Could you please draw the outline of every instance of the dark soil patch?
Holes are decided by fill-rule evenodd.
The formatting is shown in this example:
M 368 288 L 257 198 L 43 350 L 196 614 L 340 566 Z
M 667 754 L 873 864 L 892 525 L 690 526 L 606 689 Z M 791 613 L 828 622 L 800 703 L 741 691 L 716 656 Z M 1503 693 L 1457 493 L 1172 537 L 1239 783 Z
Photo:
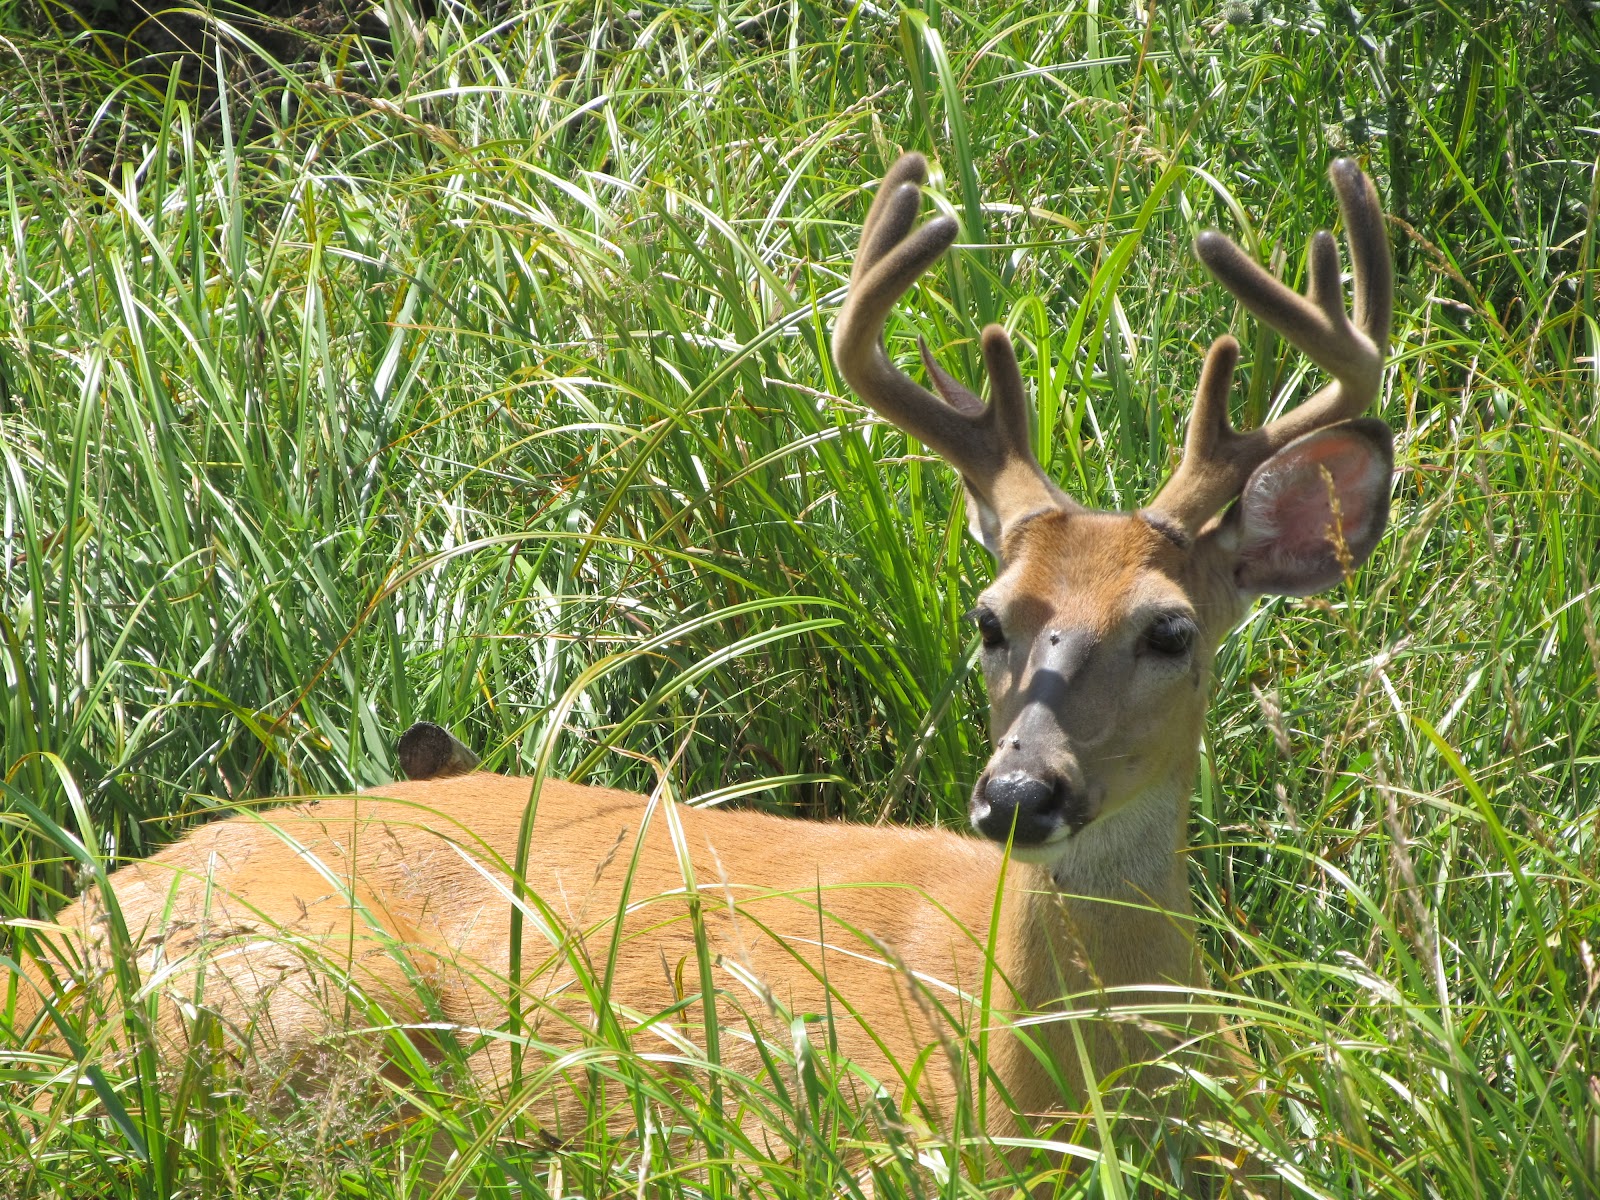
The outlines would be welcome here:
M 229 26 L 260 48 L 262 58 L 290 64 L 316 59 L 329 43 L 350 35 L 387 40 L 387 27 L 374 16 L 374 5 L 357 0 L 269 0 L 263 3 L 213 3 L 175 4 L 154 0 L 39 0 L 25 19 L 39 33 L 52 32 L 66 39 L 81 39 L 86 33 L 100 57 L 120 68 L 166 81 L 175 64 L 184 83 L 200 91 L 214 91 L 218 24 Z M 224 58 L 252 57 L 236 39 L 228 37 L 224 46 Z

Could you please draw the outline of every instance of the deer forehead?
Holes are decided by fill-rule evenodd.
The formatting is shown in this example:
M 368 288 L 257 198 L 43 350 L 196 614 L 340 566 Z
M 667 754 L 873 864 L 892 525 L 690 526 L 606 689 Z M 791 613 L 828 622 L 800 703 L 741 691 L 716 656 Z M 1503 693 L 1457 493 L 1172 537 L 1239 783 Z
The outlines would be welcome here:
M 1159 613 L 1190 608 L 1188 581 L 1189 553 L 1186 546 L 1138 514 L 1060 511 L 1037 515 L 1007 532 L 1002 573 L 984 594 L 984 603 L 1003 612 L 1016 636 L 1051 625 L 1086 630 L 1104 638 L 1126 624 Z

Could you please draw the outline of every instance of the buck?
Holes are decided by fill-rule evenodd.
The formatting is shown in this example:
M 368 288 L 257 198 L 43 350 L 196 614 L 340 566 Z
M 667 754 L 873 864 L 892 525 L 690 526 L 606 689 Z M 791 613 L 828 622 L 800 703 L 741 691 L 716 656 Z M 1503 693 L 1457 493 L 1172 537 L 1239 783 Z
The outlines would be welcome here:
M 210 1014 L 233 1053 L 291 1075 L 378 1018 L 456 1030 L 478 1088 L 504 1097 L 518 1038 L 530 1045 L 523 1077 L 535 1113 L 558 1140 L 582 1130 L 592 1075 L 553 1056 L 597 1041 L 600 1022 L 683 1063 L 706 1053 L 705 987 L 715 991 L 722 1062 L 746 1076 L 764 1071 L 757 1033 L 791 1037 L 783 1014 L 831 1014 L 839 1052 L 938 1128 L 967 1089 L 992 1081 L 991 1131 L 1012 1134 L 1125 1068 L 1168 1051 L 1159 1029 L 1114 1015 L 1176 1009 L 1200 982 L 1184 860 L 1187 811 L 1217 645 L 1260 593 L 1307 594 L 1336 584 L 1369 555 L 1386 524 L 1393 451 L 1388 427 L 1362 415 L 1379 388 L 1391 314 L 1391 266 L 1382 216 L 1371 181 L 1349 160 L 1331 166 L 1353 262 L 1353 319 L 1345 313 L 1337 247 L 1325 231 L 1310 242 L 1306 296 L 1281 285 L 1220 233 L 1201 234 L 1196 253 L 1240 303 L 1333 377 L 1315 396 L 1258 429 L 1236 433 L 1227 413 L 1238 344 L 1220 336 L 1206 354 L 1181 464 L 1147 507 L 1132 513 L 1094 512 L 1071 500 L 1038 466 L 1019 364 L 1003 328 L 981 332 L 992 398 L 986 404 L 922 353 L 936 395 L 915 382 L 886 355 L 883 326 L 895 304 L 958 235 L 948 215 L 918 224 L 926 162 L 909 153 L 889 170 L 869 211 L 832 346 L 842 377 L 878 413 L 941 455 L 964 479 L 971 527 L 998 565 L 975 607 L 994 748 L 970 795 L 976 834 L 793 821 L 754 812 L 703 810 L 622 791 L 477 773 L 425 779 L 223 819 L 108 877 L 122 925 L 95 888 L 59 913 L 53 961 L 35 964 L 23 990 L 24 1019 L 41 1005 L 107 1003 L 108 981 L 135 960 L 148 991 L 161 995 L 155 1033 L 169 1066 L 186 1053 L 195 1015 Z M 989 1030 L 986 1080 L 957 1052 L 978 1029 Z M 521 890 L 507 875 L 530 804 L 532 821 Z M 512 968 L 512 912 L 521 910 L 520 966 Z M 514 1003 L 517 1036 L 479 1036 L 505 1024 Z M 106 1053 L 123 1044 L 109 1021 Z

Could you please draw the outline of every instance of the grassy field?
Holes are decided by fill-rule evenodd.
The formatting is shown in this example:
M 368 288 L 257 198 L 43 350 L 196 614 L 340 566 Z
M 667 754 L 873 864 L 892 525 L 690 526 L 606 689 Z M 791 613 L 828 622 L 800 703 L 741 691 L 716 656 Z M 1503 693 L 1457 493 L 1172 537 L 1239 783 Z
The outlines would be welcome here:
M 867 414 L 836 377 L 825 347 L 871 185 L 902 148 L 928 152 L 962 246 L 902 304 L 889 345 L 907 363 L 920 333 L 955 371 L 976 380 L 981 323 L 1011 327 L 1038 404 L 1040 460 L 1084 503 L 1136 507 L 1174 465 L 1203 346 L 1230 328 L 1245 342 L 1239 421 L 1306 394 L 1316 373 L 1245 319 L 1192 260 L 1193 234 L 1220 226 L 1297 281 L 1306 237 L 1335 218 L 1326 162 L 1354 154 L 1379 181 L 1399 275 L 1393 361 L 1377 408 L 1400 436 L 1392 529 L 1368 566 L 1325 600 L 1263 604 L 1223 652 L 1191 833 L 1191 873 L 1213 979 L 1278 1100 L 1272 1121 L 1228 1110 L 1296 1197 L 1569 1197 L 1600 1194 L 1600 415 L 1600 14 L 1593 4 L 1174 4 L 948 5 L 445 3 L 427 16 L 387 0 L 388 39 L 331 41 L 296 65 L 265 61 L 220 19 L 220 89 L 111 63 L 88 41 L 27 34 L 14 7 L 0 74 L 0 664 L 0 891 L 8 962 L 27 952 L 38 920 L 117 857 L 145 855 L 221 804 L 392 780 L 397 734 L 419 718 L 446 724 L 500 770 L 552 774 L 812 817 L 958 825 L 987 741 L 967 610 L 990 562 L 966 537 L 953 474 Z M 204 1073 L 159 1091 L 149 1055 L 91 1072 L 0 1022 L 0 1194 L 79 1197 L 772 1195 L 1127 1196 L 1159 1192 L 1117 1114 L 1040 1133 L 1082 1144 L 1073 1173 L 1043 1149 L 1016 1175 L 982 1151 L 847 1105 L 820 1033 L 787 1048 L 789 1088 L 702 1073 L 669 1090 L 622 1033 L 599 1034 L 593 1066 L 641 1116 L 640 1133 L 545 1148 L 515 1114 L 447 1097 L 451 1082 L 420 1063 L 393 1089 L 414 1106 L 375 1117 L 357 1089 L 285 1118 Z M 788 1155 L 751 1156 L 743 1105 L 762 1109 Z

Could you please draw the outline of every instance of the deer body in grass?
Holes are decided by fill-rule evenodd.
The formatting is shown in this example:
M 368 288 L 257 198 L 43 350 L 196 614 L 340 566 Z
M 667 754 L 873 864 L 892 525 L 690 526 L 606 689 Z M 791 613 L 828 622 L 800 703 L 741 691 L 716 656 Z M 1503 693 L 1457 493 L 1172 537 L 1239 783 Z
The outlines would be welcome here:
M 873 202 L 834 337 L 834 357 L 848 384 L 881 415 L 932 448 L 963 476 L 973 531 L 998 564 L 975 609 L 994 747 L 970 795 L 976 834 L 793 821 L 551 781 L 537 792 L 522 889 L 509 879 L 530 798 L 529 780 L 481 773 L 405 783 L 230 818 L 199 828 L 148 860 L 123 867 L 59 914 L 50 972 L 80 985 L 53 1004 L 92 1003 L 121 955 L 138 961 L 166 1058 L 182 1055 L 196 1012 L 211 1013 L 236 1055 L 276 1058 L 289 1073 L 347 1030 L 385 1020 L 445 1025 L 470 1050 L 466 1065 L 483 1090 L 504 1095 L 512 1077 L 513 1039 L 490 1035 L 515 1007 L 520 1033 L 548 1052 L 521 1060 L 529 1104 L 560 1138 L 576 1132 L 593 1075 L 553 1055 L 596 1043 L 601 1011 L 641 1049 L 687 1058 L 705 1052 L 702 983 L 717 990 L 722 1062 L 746 1075 L 763 1069 L 750 1029 L 773 1031 L 777 1014 L 830 1014 L 839 1051 L 934 1123 L 943 1122 L 974 1078 L 946 1053 L 983 1027 L 998 1100 L 987 1105 L 993 1132 L 1014 1132 L 1013 1113 L 1048 1113 L 1069 1091 L 1161 1053 L 1163 1040 L 1138 1021 L 1048 1019 L 1015 1028 L 1018 1015 L 1176 1007 L 1199 979 L 1182 847 L 1217 645 L 1260 593 L 1306 594 L 1333 585 L 1370 554 L 1386 523 L 1392 452 L 1388 427 L 1362 415 L 1378 390 L 1391 312 L 1391 261 L 1374 187 L 1350 161 L 1331 168 L 1353 257 L 1354 319 L 1345 312 L 1336 246 L 1323 232 L 1310 245 L 1308 295 L 1293 294 L 1218 233 L 1201 235 L 1196 252 L 1231 293 L 1333 378 L 1320 392 L 1264 427 L 1236 433 L 1227 416 L 1237 343 L 1223 336 L 1206 355 L 1182 463 L 1148 506 L 1131 514 L 1088 511 L 1044 475 L 1031 449 L 1030 410 L 1009 338 L 993 325 L 981 334 L 992 398 L 985 403 L 923 355 L 937 394 L 912 381 L 884 352 L 883 323 L 902 295 L 956 239 L 951 217 L 918 222 L 925 160 L 910 153 L 892 167 Z M 23 1019 L 51 994 L 38 967 L 21 983 Z M 521 907 L 520 964 L 511 964 L 512 911 Z

